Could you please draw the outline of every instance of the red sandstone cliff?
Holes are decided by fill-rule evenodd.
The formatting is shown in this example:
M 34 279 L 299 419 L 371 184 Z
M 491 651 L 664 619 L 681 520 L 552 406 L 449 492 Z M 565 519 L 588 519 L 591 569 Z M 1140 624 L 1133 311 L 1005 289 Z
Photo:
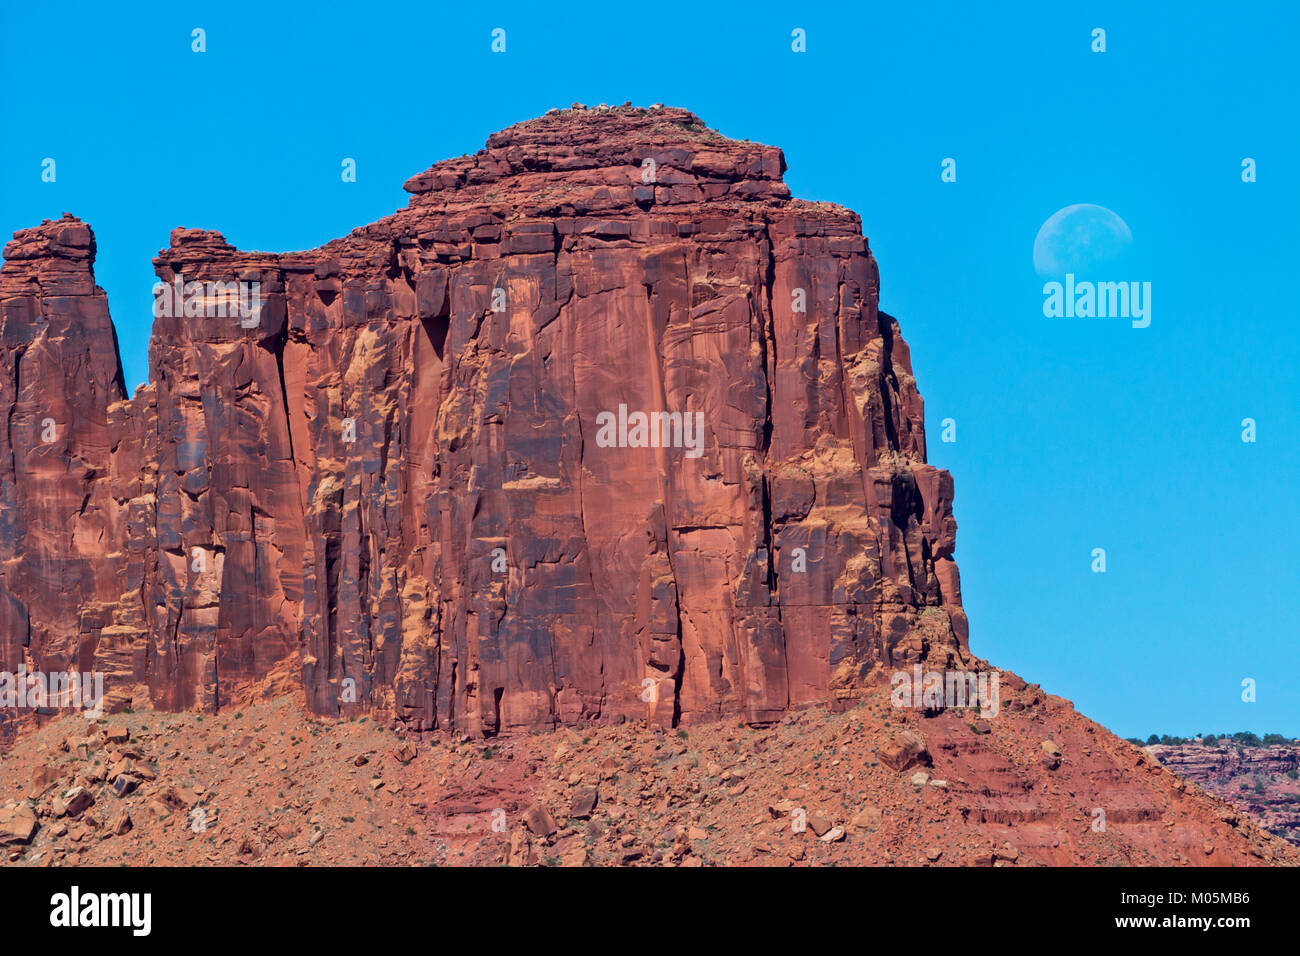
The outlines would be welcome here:
M 0 459 L 0 668 L 103 670 L 112 706 L 215 709 L 287 658 L 299 656 L 309 705 L 319 713 L 374 706 L 414 726 L 487 734 L 631 714 L 667 725 L 727 715 L 768 722 L 793 707 L 850 698 L 885 670 L 925 660 L 940 668 L 966 658 L 949 475 L 926 464 L 922 405 L 896 321 L 878 310 L 878 273 L 855 213 L 790 198 L 779 149 L 724 139 L 683 109 L 557 111 L 493 135 L 477 155 L 442 162 L 408 181 L 409 207 L 309 253 L 240 252 L 214 232 L 178 228 L 153 263 L 166 297 L 176 282 L 256 283 L 262 306 L 255 323 L 161 307 L 150 349 L 151 383 L 126 397 L 104 293 L 93 284 L 94 237 L 72 216 L 19 232 L 4 250 Z M 603 447 L 599 415 L 629 410 L 703 415 L 702 448 Z M 212 311 L 212 292 L 198 292 L 199 311 Z

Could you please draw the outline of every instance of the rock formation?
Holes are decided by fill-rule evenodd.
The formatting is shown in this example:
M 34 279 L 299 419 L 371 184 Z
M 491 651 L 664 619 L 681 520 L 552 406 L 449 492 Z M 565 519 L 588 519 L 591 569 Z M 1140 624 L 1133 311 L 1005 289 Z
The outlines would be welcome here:
M 1241 746 L 1226 740 L 1210 746 L 1195 742 L 1172 745 L 1155 745 L 1145 748 L 1149 754 L 1172 771 L 1249 813 L 1267 829 L 1293 843 L 1300 844 L 1300 752 L 1300 744 L 1290 743 L 1268 746 Z
M 799 706 L 844 702 L 891 670 L 925 660 L 940 668 L 967 660 L 949 474 L 927 465 L 921 401 L 896 320 L 878 310 L 879 275 L 855 213 L 790 197 L 781 150 L 720 137 L 683 109 L 570 109 L 495 133 L 477 154 L 441 162 L 407 181 L 408 207 L 308 253 L 240 252 L 215 232 L 178 228 L 154 261 L 158 281 L 149 383 L 127 397 L 104 293 L 94 285 L 94 234 L 72 216 L 18 232 L 4 250 L 0 462 L 0 669 L 103 671 L 111 708 L 218 709 L 286 659 L 298 658 L 309 707 L 320 714 L 375 709 L 416 728 L 488 734 L 634 715 L 664 726 L 730 716 L 764 724 Z

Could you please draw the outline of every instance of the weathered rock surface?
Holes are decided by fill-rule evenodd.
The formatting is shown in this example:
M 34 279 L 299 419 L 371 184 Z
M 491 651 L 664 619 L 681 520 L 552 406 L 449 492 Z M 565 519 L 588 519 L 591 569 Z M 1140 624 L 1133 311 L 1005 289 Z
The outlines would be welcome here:
M 0 845 L 28 844 L 36 834 L 38 823 L 35 813 L 27 802 L 10 801 L 0 808 Z
M 108 408 L 125 397 L 115 335 L 104 292 L 95 286 L 92 271 L 96 243 L 89 226 L 67 216 L 60 221 L 17 232 L 3 252 L 6 260 L 0 279 L 0 407 L 8 424 L 0 433 L 0 669 L 10 672 L 78 668 L 92 661 L 119 682 L 131 683 L 148 662 L 131 660 L 134 649 L 124 649 L 104 630 L 120 607 L 118 510 L 110 481 L 116 430 L 110 425 Z
M 1190 743 L 1175 745 L 1153 745 L 1145 749 L 1159 762 L 1177 774 L 1237 806 L 1255 818 L 1267 829 L 1293 843 L 1300 844 L 1300 744 L 1290 743 L 1268 746 L 1241 746 L 1228 742 L 1208 745 Z
M 920 764 L 930 762 L 930 756 L 921 737 L 910 731 L 903 731 L 883 743 L 880 749 L 880 761 L 895 771 L 901 772 Z
M 630 715 L 666 726 L 727 715 L 768 723 L 792 708 L 849 700 L 886 670 L 924 660 L 942 668 L 965 659 L 967 643 L 956 565 L 951 476 L 926 464 L 922 405 L 896 321 L 878 310 L 878 273 L 855 213 L 790 198 L 779 149 L 723 139 L 682 109 L 569 110 L 495 133 L 480 153 L 440 163 L 408 181 L 409 207 L 312 252 L 280 254 L 237 251 L 215 232 L 178 228 L 153 263 L 162 286 L 150 351 L 151 383 L 126 397 L 105 296 L 93 283 L 94 235 L 71 216 L 17 233 L 5 250 L 0 405 L 9 420 L 0 462 L 0 667 L 104 671 L 111 708 L 217 709 L 284 660 L 298 657 L 309 706 L 321 714 L 376 707 L 417 728 L 486 734 Z M 680 429 L 678 447 L 607 447 L 601 416 L 618 410 L 702 417 L 698 454 Z M 260 312 L 227 314 L 221 288 L 180 286 L 185 301 L 168 299 L 175 283 L 251 283 Z

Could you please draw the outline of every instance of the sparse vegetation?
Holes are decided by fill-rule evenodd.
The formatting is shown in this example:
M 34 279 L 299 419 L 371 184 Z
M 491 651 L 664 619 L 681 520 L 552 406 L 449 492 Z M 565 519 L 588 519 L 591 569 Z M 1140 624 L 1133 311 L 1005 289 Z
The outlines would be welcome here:
M 1229 743 L 1236 745 L 1238 749 L 1282 745 L 1298 742 L 1277 733 L 1266 733 L 1262 737 L 1252 732 L 1240 731 L 1230 734 L 1216 735 L 1212 733 L 1200 735 L 1200 743 L 1205 746 L 1214 746 Z M 1156 744 L 1174 746 L 1196 743 L 1196 738 L 1153 734 L 1145 740 L 1145 746 L 1151 746 Z M 1125 738 L 1136 744 L 1143 745 L 1139 738 Z

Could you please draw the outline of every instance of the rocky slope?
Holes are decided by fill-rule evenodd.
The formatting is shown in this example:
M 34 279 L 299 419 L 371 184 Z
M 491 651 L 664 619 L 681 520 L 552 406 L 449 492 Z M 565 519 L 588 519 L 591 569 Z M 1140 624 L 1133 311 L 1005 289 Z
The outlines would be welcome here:
M 15 233 L 0 273 L 0 442 L 0 670 L 103 672 L 111 717 L 92 722 L 48 708 L 3 711 L 9 751 L 0 755 L 0 838 L 11 862 L 728 863 L 1296 863 L 1297 851 L 1035 687 L 1006 672 L 991 714 L 944 701 L 890 700 L 895 675 L 989 672 L 970 652 L 956 566 L 951 477 L 926 464 L 922 406 L 896 321 L 878 310 L 878 272 L 854 213 L 789 197 L 780 150 L 721 138 L 684 110 L 573 108 L 498 132 L 478 154 L 441 163 L 408 181 L 409 207 L 309 253 L 240 252 L 214 232 L 178 228 L 159 257 L 150 383 L 126 396 L 89 226 L 70 216 Z
M 18 232 L 5 249 L 0 406 L 10 424 L 0 451 L 0 665 L 10 670 L 94 669 L 107 675 L 110 707 L 216 710 L 295 655 L 312 712 L 394 714 L 410 727 L 489 735 L 600 718 L 645 717 L 667 728 L 730 715 L 767 723 L 798 707 L 850 700 L 891 670 L 917 662 L 959 667 L 967 655 L 948 474 L 926 464 L 922 406 L 896 321 L 878 310 L 878 274 L 856 214 L 790 198 L 780 149 L 723 139 L 683 109 L 560 110 L 493 135 L 477 155 L 442 162 L 407 182 L 409 207 L 309 253 L 240 252 L 214 232 L 178 228 L 153 263 L 160 280 L 147 386 L 126 397 L 104 294 L 93 284 L 94 234 L 71 216 Z M 602 423 L 625 412 L 674 415 L 660 448 Z M 255 290 L 257 316 L 228 314 L 219 282 Z
M 1254 818 L 1265 828 L 1293 843 L 1300 844 L 1300 752 L 1300 746 L 1294 743 L 1269 746 L 1240 746 L 1229 743 L 1206 746 L 1195 742 L 1172 746 L 1154 745 L 1145 749 L 1160 763 L 1181 776 L 1229 802 Z
M 552 733 L 483 739 L 403 736 L 368 719 L 308 718 L 295 674 L 268 678 L 265 689 L 213 717 L 193 712 L 120 714 L 90 726 L 78 715 L 65 715 L 21 739 L 0 758 L 0 857 L 15 865 L 577 865 L 760 866 L 871 865 L 944 866 L 1138 865 L 1207 866 L 1300 864 L 1300 850 L 1268 834 L 1231 806 L 1187 783 L 1137 748 L 1081 717 L 1065 701 L 1011 680 L 1001 717 L 981 723 L 950 710 L 932 715 L 893 707 L 886 688 L 875 689 L 841 714 L 819 709 L 792 713 L 766 729 L 732 719 L 655 732 L 641 721 L 569 727 Z M 913 737 L 922 744 L 913 761 L 896 759 Z

